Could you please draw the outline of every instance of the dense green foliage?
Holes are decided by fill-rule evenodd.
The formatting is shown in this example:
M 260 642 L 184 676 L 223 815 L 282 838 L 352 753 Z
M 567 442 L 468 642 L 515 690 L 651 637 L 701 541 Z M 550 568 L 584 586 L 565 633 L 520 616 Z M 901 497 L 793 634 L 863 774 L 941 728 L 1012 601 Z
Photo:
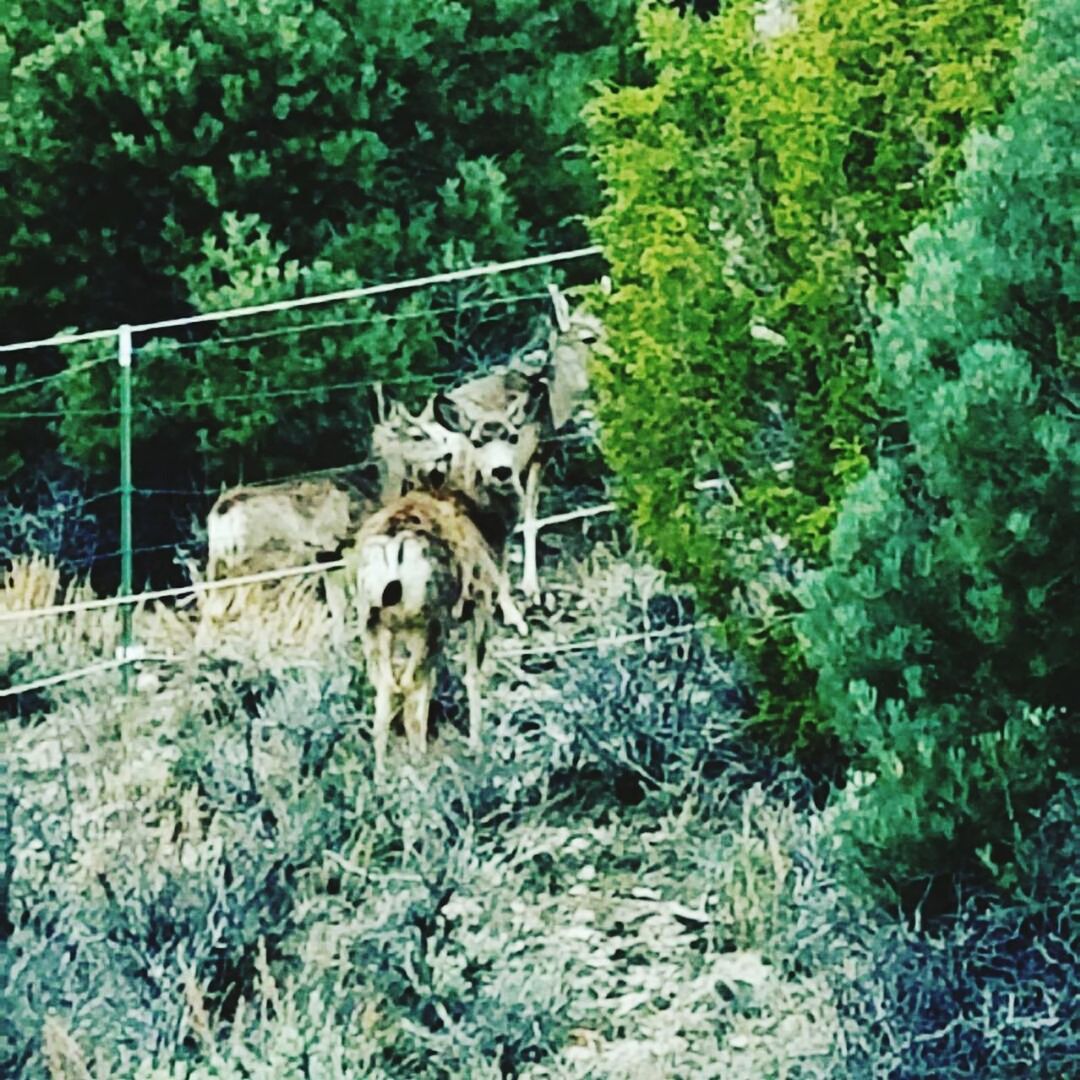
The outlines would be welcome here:
M 1080 129 L 1074 94 L 1080 82 L 1080 2 L 1036 3 L 1016 81 L 1017 101 L 996 133 L 971 138 L 956 201 L 935 223 L 918 228 L 906 243 L 912 259 L 897 301 L 886 310 L 875 341 L 875 370 L 882 401 L 895 416 L 893 443 L 879 465 L 845 498 L 831 543 L 829 564 L 808 589 L 809 611 L 801 622 L 831 725 L 846 745 L 858 748 L 870 776 L 853 801 L 847 828 L 869 866 L 896 881 L 973 865 L 977 855 L 992 867 L 1008 859 L 1063 773 L 1076 768 L 1076 726 L 1080 708 L 1080 436 L 1080 270 L 1076 257 L 1080 224 L 1076 151 Z
M 544 536 L 563 556 L 530 614 L 530 642 L 493 641 L 483 747 L 464 749 L 464 692 L 451 675 L 440 683 L 429 757 L 411 760 L 395 736 L 387 780 L 373 781 L 365 686 L 355 663 L 326 645 L 316 584 L 264 593 L 204 654 L 192 650 L 196 606 L 139 606 L 136 636 L 150 654 L 120 698 L 113 670 L 0 700 L 0 1075 L 190 1080 L 324 1076 L 938 1076 L 1067 1075 L 1080 1053 L 1077 711 L 1078 302 L 1075 87 L 1080 81 L 1080 0 L 1037 0 L 1014 104 L 1004 105 L 1019 2 L 803 0 L 797 33 L 755 42 L 754 3 L 734 0 L 708 22 L 647 1 L 639 17 L 654 80 L 627 86 L 628 0 L 494 0 L 465 4 L 109 0 L 91 13 L 73 0 L 24 0 L 9 11 L 0 41 L 0 164 L 17 197 L 0 201 L 0 312 L 9 338 L 284 298 L 576 243 L 598 192 L 575 143 L 586 82 L 614 78 L 590 114 L 606 205 L 597 221 L 617 282 L 606 312 L 613 344 L 597 374 L 607 453 L 643 538 L 697 593 L 673 592 L 605 518 Z M 509 302 L 543 283 L 540 273 L 320 312 L 303 312 L 136 340 L 136 468 L 216 480 L 347 458 L 363 444 L 373 378 L 418 395 L 469 353 L 497 353 L 527 331 L 532 309 Z M 62 469 L 113 464 L 115 357 L 93 344 L 0 369 L 9 382 L 75 364 L 61 385 L 0 398 L 1 408 L 56 413 L 5 436 L 0 476 L 34 459 L 45 418 L 61 451 L 41 472 L 47 512 L 0 504 L 0 612 L 92 594 L 49 561 L 12 555 L 88 548 L 98 502 Z M 0 633 L 0 689 L 115 655 L 120 616 L 94 609 Z M 822 787 L 748 735 L 745 684 L 782 741 L 826 732 L 856 761 L 848 786 L 822 808 Z M 858 897 L 838 866 L 838 832 L 870 879 L 919 886 L 920 918 L 909 925 Z M 926 877 L 983 865 L 1022 895 L 956 894 L 942 919 Z M 690 628 L 706 608 L 722 614 L 735 659 Z M 583 505 L 577 492 L 550 490 L 561 510 Z
M 724 617 L 731 642 L 749 646 L 756 663 L 759 719 L 776 722 L 784 738 L 813 731 L 813 684 L 792 631 L 791 569 L 820 555 L 845 485 L 866 469 L 876 413 L 869 391 L 869 294 L 891 287 L 899 267 L 902 237 L 947 195 L 964 126 L 994 118 L 1006 97 L 1019 3 L 854 0 L 841 4 L 812 0 L 794 6 L 799 30 L 762 40 L 754 27 L 755 3 L 736 0 L 707 22 L 648 3 L 639 18 L 652 78 L 645 87 L 622 87 L 603 94 L 587 113 L 606 204 L 594 223 L 617 285 L 605 315 L 611 330 L 612 351 L 598 376 L 605 454 L 621 480 L 622 495 L 647 543 Z M 730 486 L 702 494 L 693 483 L 720 474 Z
M 67 326 L 98 328 L 411 276 L 583 241 L 580 216 L 595 206 L 595 184 L 582 152 L 579 114 L 587 82 L 623 71 L 631 0 L 447 4 L 274 0 L 254 6 L 205 0 L 166 4 L 110 0 L 90 8 L 55 0 L 8 5 L 0 48 L 0 167 L 9 197 L 0 201 L 0 316 L 7 341 L 47 335 Z M 328 432 L 353 445 L 358 408 L 341 396 L 289 411 L 270 392 L 447 368 L 456 353 L 504 344 L 480 311 L 460 308 L 471 299 L 535 290 L 535 274 L 489 290 L 465 289 L 426 294 L 394 313 L 410 316 L 404 326 L 365 325 L 228 346 L 202 345 L 165 358 L 152 344 L 138 375 L 144 439 L 160 434 L 171 449 L 219 446 L 234 475 L 242 457 L 261 458 L 276 422 L 275 450 L 286 457 Z M 107 447 L 101 416 L 76 412 L 108 408 L 109 369 L 74 387 L 66 399 L 65 444 L 76 458 L 99 463 Z M 8 365 L 9 380 L 54 369 L 60 358 L 38 351 L 23 366 Z M 289 327 L 298 319 L 228 324 L 227 336 Z M 359 321 L 374 310 L 360 305 L 321 313 L 323 318 Z M 200 412 L 194 403 L 214 395 L 229 403 Z M 41 395 L 26 395 L 15 404 L 41 410 Z

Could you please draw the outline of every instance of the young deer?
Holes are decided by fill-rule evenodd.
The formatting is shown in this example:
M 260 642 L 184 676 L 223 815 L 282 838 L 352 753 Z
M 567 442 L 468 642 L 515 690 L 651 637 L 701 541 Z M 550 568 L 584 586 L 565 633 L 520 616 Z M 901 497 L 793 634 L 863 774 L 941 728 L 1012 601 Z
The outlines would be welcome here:
M 523 535 L 524 556 L 521 588 L 528 597 L 538 595 L 537 541 L 541 468 L 540 444 L 565 427 L 579 412 L 588 393 L 587 359 L 602 334 L 602 326 L 596 317 L 580 311 L 571 313 L 563 293 L 551 286 L 555 320 L 548 335 L 546 349 L 534 350 L 432 399 L 421 418 L 467 441 L 471 454 L 464 457 L 471 469 L 462 489 L 500 526 L 487 529 L 497 548 L 503 546 L 519 522 Z
M 376 776 L 384 772 L 389 728 L 398 698 L 409 747 L 421 753 L 426 749 L 428 713 L 435 686 L 436 671 L 450 621 L 465 621 L 465 683 L 468 702 L 470 746 L 479 747 L 482 718 L 480 675 L 484 646 L 495 606 L 500 609 L 505 622 L 524 634 L 527 629 L 509 594 L 509 587 L 490 547 L 469 515 L 467 503 L 452 493 L 414 491 L 394 499 L 364 522 L 345 556 L 349 584 L 353 592 L 368 675 L 375 691 L 374 744 Z
M 273 484 L 237 487 L 222 493 L 212 507 L 207 518 L 208 560 L 206 578 L 208 582 L 336 557 L 349 536 L 376 505 L 366 478 L 358 473 L 346 480 L 344 476 L 304 478 Z M 210 590 L 205 596 L 199 638 L 204 641 L 210 624 L 223 618 L 234 602 L 230 596 L 242 593 L 239 588 Z M 325 576 L 326 600 L 332 616 L 334 639 L 339 644 L 344 640 L 346 604 L 340 581 L 332 573 Z
M 384 409 L 380 398 L 380 419 L 372 431 L 372 449 L 379 463 L 382 499 L 386 502 L 415 490 L 428 491 L 443 489 L 467 491 L 469 479 L 468 459 L 472 448 L 464 436 L 434 422 L 428 409 L 415 417 L 400 402 L 392 402 Z

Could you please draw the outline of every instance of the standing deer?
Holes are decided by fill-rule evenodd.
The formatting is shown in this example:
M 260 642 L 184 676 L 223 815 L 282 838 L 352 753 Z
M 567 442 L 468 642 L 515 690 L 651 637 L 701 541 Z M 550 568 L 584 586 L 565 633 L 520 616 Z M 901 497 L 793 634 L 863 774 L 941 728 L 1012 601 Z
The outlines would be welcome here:
M 215 502 L 207 518 L 208 558 L 206 577 L 208 582 L 337 557 L 346 540 L 375 505 L 366 476 L 354 472 L 352 477 L 313 477 L 262 485 L 243 486 L 224 491 Z M 346 604 L 340 580 L 330 572 L 325 577 L 326 600 L 331 613 L 335 643 L 341 643 L 344 638 Z M 223 618 L 231 605 L 224 588 L 206 592 L 199 638 L 204 643 L 210 625 Z
M 428 491 L 446 489 L 465 492 L 470 490 L 470 472 L 468 464 L 471 452 L 470 444 L 464 436 L 437 423 L 430 414 L 430 406 L 415 417 L 400 402 L 392 402 L 384 409 L 380 398 L 380 419 L 372 432 L 372 449 L 379 463 L 382 499 L 386 502 L 414 490 Z
M 480 675 L 484 646 L 496 605 L 507 623 L 524 633 L 528 631 L 510 596 L 508 584 L 489 545 L 469 516 L 469 505 L 455 493 L 413 491 L 389 502 L 365 521 L 345 555 L 349 585 L 354 594 L 368 676 L 375 690 L 374 745 L 376 776 L 384 772 L 389 728 L 398 698 L 409 747 L 421 753 L 426 749 L 428 713 L 434 690 L 437 663 L 443 653 L 446 634 L 452 621 L 465 622 L 465 684 L 468 701 L 470 746 L 478 748 L 482 721 Z
M 432 399 L 421 418 L 434 421 L 449 434 L 463 436 L 471 448 L 470 469 L 465 489 L 481 509 L 501 525 L 487 531 L 497 548 L 503 546 L 516 525 L 521 524 L 524 554 L 521 588 L 528 597 L 538 595 L 537 544 L 540 481 L 542 472 L 541 443 L 564 428 L 580 410 L 588 391 L 587 359 L 603 332 L 598 318 L 581 311 L 570 312 L 565 296 L 554 286 L 550 286 L 555 316 L 544 350 L 534 350 Z

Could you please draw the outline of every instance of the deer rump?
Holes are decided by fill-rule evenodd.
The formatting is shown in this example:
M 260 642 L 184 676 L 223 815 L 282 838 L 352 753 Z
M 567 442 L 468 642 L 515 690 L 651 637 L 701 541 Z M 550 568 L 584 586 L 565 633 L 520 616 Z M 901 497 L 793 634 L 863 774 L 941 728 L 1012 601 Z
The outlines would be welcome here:
M 469 709 L 469 741 L 475 749 L 479 744 L 482 716 L 480 676 L 484 647 L 496 604 L 507 622 L 525 633 L 524 623 L 510 599 L 508 586 L 488 543 L 470 516 L 470 502 L 457 493 L 416 491 L 397 498 L 371 516 L 360 529 L 345 556 L 348 579 L 353 592 L 368 675 L 375 691 L 374 745 L 376 773 L 383 773 L 390 722 L 400 710 L 410 747 L 420 753 L 426 748 L 428 713 L 434 690 L 436 673 L 451 622 L 464 624 L 464 677 Z
M 211 582 L 234 576 L 286 568 L 293 565 L 335 559 L 358 523 L 372 510 L 373 500 L 358 486 L 343 478 L 316 478 L 268 485 L 239 487 L 224 492 L 213 505 L 207 519 L 208 557 L 206 579 Z M 340 640 L 344 632 L 343 618 L 345 603 L 339 586 L 328 577 L 324 586 L 333 621 L 335 639 Z M 237 605 L 242 604 L 244 592 L 221 589 L 208 593 L 204 613 L 211 621 L 223 617 L 230 605 L 230 593 L 235 593 Z

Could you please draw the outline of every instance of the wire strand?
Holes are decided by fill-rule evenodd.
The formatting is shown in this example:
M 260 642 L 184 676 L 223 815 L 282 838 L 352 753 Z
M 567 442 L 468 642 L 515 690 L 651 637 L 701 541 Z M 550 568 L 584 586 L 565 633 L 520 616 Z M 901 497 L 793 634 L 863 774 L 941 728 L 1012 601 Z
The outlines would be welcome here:
M 104 672 L 117 669 L 130 661 L 126 658 L 119 658 L 101 662 L 78 669 L 74 669 L 14 686 L 0 689 L 0 698 L 21 694 Z
M 196 341 L 179 342 L 153 341 L 134 350 L 135 354 L 156 350 L 165 351 L 175 351 L 230 344 L 242 344 L 292 334 L 299 334 L 322 329 L 338 329 L 384 322 L 424 318 L 434 315 L 451 314 L 459 311 L 513 304 L 531 300 L 550 299 L 547 292 L 523 294 L 465 303 L 451 307 L 429 308 L 414 312 L 373 313 L 367 316 L 348 319 L 316 321 L 247 334 L 224 337 L 212 337 Z
M 498 648 L 492 650 L 492 655 L 499 660 L 532 656 L 557 655 L 620 646 L 641 641 L 650 642 L 689 635 L 718 625 L 718 620 L 709 619 L 656 630 L 649 630 L 542 646 Z M 147 662 L 180 663 L 184 658 L 170 655 L 155 655 L 136 652 L 120 657 L 0 689 L 0 698 L 19 695 L 117 669 L 127 664 Z
M 399 281 L 360 287 L 307 297 L 204 313 L 184 317 L 130 325 L 132 334 L 164 329 L 168 329 L 323 304 L 347 301 L 399 291 L 455 282 L 594 256 L 603 253 L 598 245 L 583 248 L 468 268 Z M 121 327 L 110 329 L 55 336 L 51 338 L 0 345 L 0 353 L 19 351 L 119 336 Z
M 35 619 L 92 610 L 104 610 L 117 607 L 144 604 L 152 600 L 175 598 L 221 589 L 261 583 L 309 574 L 321 573 L 342 568 L 345 562 L 339 559 L 323 563 L 306 564 L 215 581 L 194 583 L 190 585 L 77 602 L 11 611 L 0 612 L 0 624 L 27 621 Z
M 138 405 L 136 410 L 144 413 L 157 414 L 180 411 L 190 408 L 197 408 L 222 402 L 262 400 L 266 399 L 318 397 L 325 394 L 368 387 L 381 383 L 385 385 L 400 385 L 420 383 L 450 384 L 456 377 L 453 373 L 440 373 L 431 375 L 413 375 L 382 379 L 371 378 L 311 387 L 283 388 L 250 391 L 230 394 L 216 394 L 189 401 L 173 399 Z
M 0 419 L 12 420 L 25 419 L 60 419 L 71 416 L 91 416 L 98 417 L 118 415 L 119 411 L 116 407 L 107 409 L 78 409 L 11 411 L 0 412 Z
M 100 553 L 72 562 L 68 565 L 80 568 L 94 566 L 101 562 L 120 557 L 124 553 L 124 549 L 116 549 L 111 551 Z M 134 546 L 130 549 L 132 554 L 140 554 L 171 549 L 175 550 L 182 545 L 180 541 L 172 541 L 158 544 Z
M 179 658 L 162 655 L 131 655 L 101 662 L 78 669 L 73 669 L 10 687 L 0 689 L 0 698 L 17 695 L 62 684 L 67 682 L 117 669 L 127 664 L 141 662 L 163 662 L 172 663 L 179 662 Z
M 110 354 L 86 362 L 68 367 L 61 371 L 46 375 L 28 379 L 20 383 L 0 386 L 0 396 L 15 393 L 31 387 L 51 382 L 116 360 L 116 355 Z
M 682 636 L 718 625 L 717 620 L 704 620 L 672 627 L 615 635 L 603 638 L 585 639 L 573 642 L 543 646 L 532 646 L 492 649 L 492 654 L 500 658 L 552 655 L 623 645 L 638 641 L 663 639 L 676 636 Z

